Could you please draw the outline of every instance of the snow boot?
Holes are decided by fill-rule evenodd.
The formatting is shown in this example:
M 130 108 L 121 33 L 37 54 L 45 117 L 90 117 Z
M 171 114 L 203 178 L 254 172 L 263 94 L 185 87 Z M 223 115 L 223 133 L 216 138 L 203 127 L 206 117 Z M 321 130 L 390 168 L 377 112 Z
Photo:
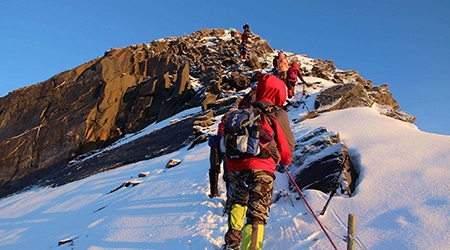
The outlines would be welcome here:
M 233 247 L 230 243 L 225 243 L 227 244 L 222 245 L 221 250 L 238 250 L 240 249 L 239 246 L 237 246 Z

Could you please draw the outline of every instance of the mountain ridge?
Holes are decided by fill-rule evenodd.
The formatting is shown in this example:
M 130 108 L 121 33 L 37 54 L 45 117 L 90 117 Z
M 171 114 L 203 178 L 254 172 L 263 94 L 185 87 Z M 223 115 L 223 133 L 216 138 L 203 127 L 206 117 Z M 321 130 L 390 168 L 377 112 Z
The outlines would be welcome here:
M 220 100 L 246 89 L 250 83 L 251 72 L 258 70 L 270 71 L 272 58 L 276 51 L 266 41 L 255 34 L 252 38 L 251 56 L 249 60 L 243 61 L 237 57 L 238 47 L 230 43 L 228 31 L 223 29 L 205 29 L 177 38 L 173 37 L 155 40 L 147 44 L 140 44 L 107 50 L 103 56 L 92 60 L 73 69 L 62 72 L 41 83 L 19 89 L 0 99 L 0 171 L 0 198 L 15 192 L 28 186 L 47 182 L 47 177 L 67 168 L 69 162 L 78 156 L 107 146 L 128 134 L 136 132 L 155 122 L 161 121 L 186 109 L 201 106 L 204 113 L 199 114 L 199 118 L 212 110 L 214 114 L 208 114 L 212 119 L 221 108 Z M 331 61 L 310 58 L 292 53 L 288 53 L 290 60 L 300 60 L 305 76 L 332 81 L 338 86 L 351 82 L 355 83 L 354 87 L 339 96 L 327 96 L 328 100 L 355 100 L 363 96 L 367 100 L 364 105 L 372 105 L 376 99 L 380 105 L 387 105 L 390 114 L 395 114 L 399 107 L 386 86 L 372 88 L 372 82 L 365 80 L 354 70 L 346 71 L 338 70 Z M 192 125 L 192 130 L 184 135 L 183 143 L 191 143 L 202 134 L 193 126 L 202 119 L 193 119 L 188 127 Z M 338 109 L 350 107 L 354 101 L 345 101 Z M 351 93 L 346 99 L 342 99 L 343 94 Z M 207 121 L 204 127 L 212 123 Z

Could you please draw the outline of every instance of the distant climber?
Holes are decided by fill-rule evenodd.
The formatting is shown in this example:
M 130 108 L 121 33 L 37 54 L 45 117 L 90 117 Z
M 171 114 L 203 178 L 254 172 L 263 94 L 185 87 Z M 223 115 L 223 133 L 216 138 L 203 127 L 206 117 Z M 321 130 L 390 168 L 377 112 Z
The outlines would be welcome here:
M 273 66 L 272 72 L 276 77 L 278 74 L 278 54 L 274 56 L 273 61 L 272 60 Z
M 234 44 L 238 44 L 238 40 L 240 39 L 240 34 L 241 34 L 239 30 L 235 28 L 231 27 L 233 28 L 230 28 L 231 43 L 232 42 Z
M 241 38 L 242 42 L 246 43 L 249 42 L 250 38 L 250 37 L 252 34 L 251 30 L 250 32 L 250 28 L 247 22 L 243 27 L 243 34 L 242 32 Z
M 295 60 L 291 65 L 287 72 L 286 80 L 286 84 L 288 92 L 288 98 L 292 98 L 294 94 L 295 86 L 295 85 L 297 82 L 297 78 L 299 78 L 300 79 L 302 83 L 306 84 L 306 82 L 303 78 L 301 71 L 297 62 Z
M 283 51 L 280 51 L 278 54 L 278 63 L 277 61 L 278 69 L 278 78 L 279 78 L 284 81 L 286 80 L 287 70 L 288 72 L 289 66 L 289 62 L 286 56 Z

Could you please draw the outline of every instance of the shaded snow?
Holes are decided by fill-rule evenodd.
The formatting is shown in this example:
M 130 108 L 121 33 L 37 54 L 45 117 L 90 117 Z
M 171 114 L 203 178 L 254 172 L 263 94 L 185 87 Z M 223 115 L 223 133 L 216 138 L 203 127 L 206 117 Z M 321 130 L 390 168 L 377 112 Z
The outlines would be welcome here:
M 36 188 L 0 200 L 0 249 L 212 249 L 219 249 L 226 229 L 226 216 L 222 215 L 225 188 L 222 182 L 220 188 L 220 197 L 211 199 L 207 197 L 209 190 L 208 172 L 209 166 L 209 148 L 206 142 L 189 150 L 185 149 L 153 159 L 132 164 L 55 188 Z M 360 178 L 353 197 L 336 196 L 332 199 L 325 215 L 319 217 L 339 249 L 346 249 L 345 239 L 348 213 L 355 213 L 357 218 L 357 249 L 450 249 L 450 203 L 450 136 L 422 132 L 415 126 L 379 114 L 376 108 L 354 108 L 321 114 L 318 118 L 291 125 L 296 138 L 313 129 L 323 126 L 329 131 L 338 132 L 342 141 L 347 145 L 353 161 L 360 169 Z M 265 249 L 332 249 L 331 244 L 301 200 L 297 200 L 298 194 L 290 192 L 290 196 L 283 196 L 272 206 L 264 244 Z M 307 190 L 303 192 L 317 215 L 322 209 L 329 195 L 313 190 Z M 153 130 L 168 125 L 174 117 L 121 140 L 113 147 L 125 143 Z M 277 173 L 275 193 L 287 190 L 288 181 L 286 175 Z M 307 110 L 301 108 L 288 110 L 291 120 L 300 118 Z M 121 188 L 114 192 L 107 194 L 124 183 L 136 179 L 141 181 L 138 185 Z M 171 159 L 180 159 L 182 164 L 167 170 L 164 165 Z M 316 90 L 308 88 L 312 95 L 305 102 L 312 110 Z M 184 112 L 177 117 L 195 113 L 200 110 L 195 109 Z M 58 246 L 63 239 L 71 242 Z M 142 172 L 149 173 L 144 177 L 137 177 Z

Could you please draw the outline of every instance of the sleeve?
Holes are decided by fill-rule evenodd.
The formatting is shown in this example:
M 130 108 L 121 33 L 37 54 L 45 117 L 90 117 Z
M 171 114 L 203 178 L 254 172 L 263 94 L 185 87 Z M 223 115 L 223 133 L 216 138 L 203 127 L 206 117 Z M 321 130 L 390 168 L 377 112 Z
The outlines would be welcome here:
M 274 125 L 275 135 L 275 140 L 277 144 L 278 150 L 280 154 L 280 163 L 284 165 L 289 165 L 292 161 L 292 154 L 295 145 L 293 136 L 292 132 L 289 127 L 288 129 L 284 128 L 283 127 L 274 117 L 270 116 L 270 118 Z
M 224 130 L 224 121 L 222 120 L 218 125 L 218 130 L 217 135 L 220 137 L 222 137 L 222 134 Z
M 300 69 L 298 69 L 298 76 L 300 80 L 304 83 L 305 83 L 305 80 L 304 80 Z

